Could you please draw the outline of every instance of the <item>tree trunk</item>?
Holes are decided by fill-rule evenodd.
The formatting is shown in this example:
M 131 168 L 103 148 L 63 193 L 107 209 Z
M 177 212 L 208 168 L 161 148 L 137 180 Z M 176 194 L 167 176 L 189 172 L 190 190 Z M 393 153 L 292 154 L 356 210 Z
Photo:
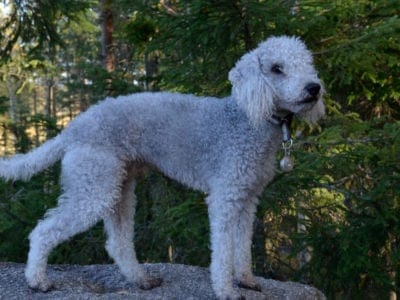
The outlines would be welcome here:
M 153 53 L 145 55 L 145 59 L 146 83 L 146 87 L 145 87 L 147 91 L 154 91 L 158 90 L 157 83 L 158 67 L 159 63 L 158 56 L 157 54 L 153 52 Z
M 114 28 L 113 21 L 113 15 L 111 7 L 112 0 L 101 0 L 101 17 L 100 15 L 101 22 L 101 29 L 102 33 L 101 38 L 101 45 L 103 64 L 108 73 L 111 74 L 115 69 L 115 57 L 113 43 L 113 32 Z M 108 95 L 112 93 L 112 78 L 110 75 L 106 83 L 106 94 Z
M 38 100 L 37 92 L 34 88 L 33 93 L 33 112 L 34 116 L 37 116 L 38 112 L 37 106 Z M 34 126 L 35 134 L 35 145 L 36 147 L 39 146 L 39 138 L 40 134 L 38 121 L 37 123 L 36 121 Z
M 15 76 L 10 76 L 6 79 L 6 83 L 9 101 L 9 113 L 11 124 L 6 127 L 11 131 L 12 135 L 12 140 L 14 147 L 14 151 L 17 147 L 17 143 L 19 140 L 19 133 L 17 129 L 20 120 L 19 109 L 20 102 L 19 97 L 17 92 L 21 87 L 24 81 Z
M 46 90 L 45 99 L 45 113 L 48 118 L 56 117 L 53 115 L 54 109 L 55 111 L 54 104 L 54 80 L 52 76 L 50 76 L 46 79 L 45 86 Z M 46 132 L 47 138 L 51 137 L 51 131 L 49 126 L 48 125 L 50 124 L 46 124 Z
M 1 155 L 3 156 L 9 154 L 8 151 L 8 129 L 4 122 L 2 125 L 2 129 L 3 133 L 2 135 L 3 143 L 3 147 Z
M 17 110 L 18 106 L 18 102 L 19 102 L 17 93 L 18 89 L 22 86 L 22 81 L 14 76 L 11 76 L 6 79 L 6 83 L 9 101 L 9 112 L 10 118 L 12 123 L 17 123 L 15 122 L 19 121 L 19 116 Z
M 250 51 L 250 50 L 254 49 L 255 44 L 251 35 L 251 29 L 248 20 L 249 19 L 246 4 L 243 4 L 243 6 L 239 6 L 242 4 L 236 4 L 236 6 L 240 15 L 241 22 L 243 27 L 242 29 L 243 37 L 244 42 L 246 51 Z
M 54 82 L 53 78 L 50 77 L 46 79 L 46 85 L 45 108 L 45 112 L 46 116 L 50 117 L 54 117 L 53 113 L 54 111 L 53 104 L 54 106 Z

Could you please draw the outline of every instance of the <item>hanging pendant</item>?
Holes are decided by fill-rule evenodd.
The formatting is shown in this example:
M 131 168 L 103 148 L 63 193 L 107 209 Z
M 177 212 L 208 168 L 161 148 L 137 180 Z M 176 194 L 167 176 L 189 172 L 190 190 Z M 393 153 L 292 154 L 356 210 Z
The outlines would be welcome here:
M 282 144 L 282 148 L 284 153 L 284 157 L 281 159 L 280 163 L 280 167 L 283 172 L 288 172 L 292 171 L 294 167 L 294 163 L 290 155 L 290 151 L 292 147 L 293 143 L 293 141 L 290 137 L 288 140 L 283 142 Z
M 293 170 L 294 165 L 292 160 L 290 156 L 289 155 L 285 155 L 280 161 L 280 167 L 283 172 L 289 172 Z

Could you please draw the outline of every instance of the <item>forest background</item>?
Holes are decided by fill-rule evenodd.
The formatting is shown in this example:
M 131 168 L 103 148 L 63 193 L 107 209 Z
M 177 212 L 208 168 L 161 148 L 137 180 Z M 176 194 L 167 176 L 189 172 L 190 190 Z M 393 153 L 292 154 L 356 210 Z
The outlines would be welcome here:
M 295 121 L 295 169 L 289 173 L 279 173 L 263 194 L 256 221 L 253 248 L 255 274 L 270 278 L 301 281 L 318 287 L 331 299 L 394 299 L 400 291 L 400 101 L 400 2 L 396 0 L 346 0 L 328 1 L 306 0 L 184 0 L 103 0 L 99 1 L 61 0 L 46 1 L 2 0 L 0 6 L 0 156 L 28 151 L 55 135 L 75 116 L 106 96 L 114 96 L 143 91 L 165 90 L 206 95 L 225 96 L 231 92 L 227 74 L 240 56 L 271 35 L 299 35 L 314 53 L 316 66 L 326 86 L 327 118 L 317 127 Z M 141 262 L 170 262 L 208 266 L 210 258 L 207 217 L 203 194 L 188 189 L 156 173 L 150 173 L 138 186 L 136 242 L 139 257 Z M 36 176 L 30 182 L 0 182 L 0 261 L 25 261 L 28 250 L 28 234 L 47 209 L 54 206 L 60 189 L 58 179 L 60 166 L 56 165 Z M 105 237 L 101 224 L 61 245 L 52 253 L 50 263 L 111 263 L 103 247 Z

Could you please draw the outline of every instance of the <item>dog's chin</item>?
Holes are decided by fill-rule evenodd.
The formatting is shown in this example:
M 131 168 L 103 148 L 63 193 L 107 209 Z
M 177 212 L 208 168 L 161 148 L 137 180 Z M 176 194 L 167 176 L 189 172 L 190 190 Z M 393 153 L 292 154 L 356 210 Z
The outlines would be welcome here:
M 291 105 L 283 106 L 279 107 L 279 111 L 281 111 L 283 115 L 291 113 L 297 115 L 295 114 L 300 114 L 308 111 L 312 109 L 317 102 L 318 101 L 310 101 L 302 102 L 298 101 L 300 102 L 295 102 L 295 103 Z
M 323 102 L 322 99 L 317 99 L 317 101 L 311 101 L 296 105 L 300 108 L 299 109 L 296 114 L 298 118 L 304 120 L 314 124 L 321 118 L 325 115 L 325 107 Z
M 293 109 L 296 112 L 292 111 L 295 113 L 301 113 L 306 112 L 313 109 L 314 105 L 315 106 L 319 99 L 319 97 L 309 96 L 297 101 L 296 101 L 294 106 Z
M 307 95 L 305 96 L 300 98 L 285 101 L 281 100 L 279 104 L 281 105 L 276 105 L 276 111 L 281 112 L 277 114 L 279 115 L 286 115 L 290 113 L 297 115 L 301 118 L 302 115 L 306 115 L 315 108 L 318 104 L 321 97 L 320 95 L 316 96 Z

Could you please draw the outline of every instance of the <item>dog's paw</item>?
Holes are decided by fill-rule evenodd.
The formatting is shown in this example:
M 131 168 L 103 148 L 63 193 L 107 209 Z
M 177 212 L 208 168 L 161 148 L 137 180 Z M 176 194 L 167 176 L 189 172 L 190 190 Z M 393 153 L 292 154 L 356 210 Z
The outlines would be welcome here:
M 256 291 L 261 292 L 261 286 L 256 282 L 250 282 L 240 281 L 236 284 L 241 288 L 248 289 Z
M 261 287 L 254 276 L 251 274 L 246 274 L 241 276 L 237 279 L 235 281 L 238 287 L 246 289 L 248 289 L 260 292 L 261 291 Z
M 140 288 L 144 290 L 148 290 L 161 286 L 162 282 L 163 282 L 162 278 L 152 277 L 149 277 L 142 279 L 138 282 L 137 282 Z
M 39 281 L 29 281 L 28 284 L 29 288 L 35 291 L 42 292 L 48 292 L 54 288 L 53 283 L 52 285 L 51 281 L 46 278 L 47 279 L 42 279 Z

